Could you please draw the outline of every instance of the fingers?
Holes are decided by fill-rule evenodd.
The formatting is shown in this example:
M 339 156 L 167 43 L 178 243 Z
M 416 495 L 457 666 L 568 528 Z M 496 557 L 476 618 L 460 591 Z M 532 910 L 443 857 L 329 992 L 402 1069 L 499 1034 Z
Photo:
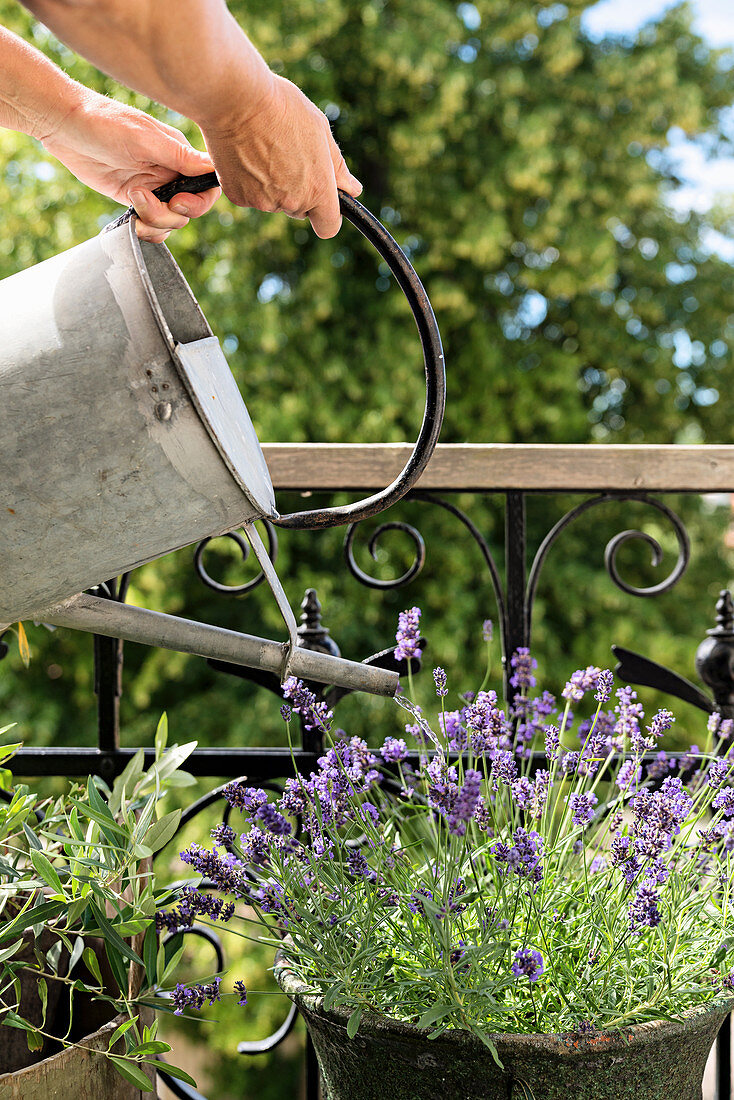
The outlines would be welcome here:
M 128 196 L 137 213 L 136 232 L 139 239 L 155 243 L 162 243 L 172 230 L 184 227 L 191 217 L 199 217 L 209 210 L 221 193 L 220 188 L 214 188 L 197 195 L 182 193 L 174 196 L 168 204 L 162 203 L 149 189 L 137 188 L 130 191 Z
M 332 137 L 330 141 L 330 152 L 336 180 L 337 187 L 353 197 L 357 197 L 362 193 L 363 187 L 360 181 L 350 172 L 342 155 L 336 143 Z
M 181 228 L 188 223 L 188 217 L 174 211 L 155 197 L 151 191 L 142 188 L 130 190 L 129 198 L 138 216 L 136 231 L 139 238 L 154 243 L 162 243 L 173 229 Z
M 338 195 L 334 187 L 330 186 L 323 193 L 317 204 L 308 211 L 307 215 L 314 231 L 319 238 L 326 239 L 333 237 L 339 232 L 342 223 Z

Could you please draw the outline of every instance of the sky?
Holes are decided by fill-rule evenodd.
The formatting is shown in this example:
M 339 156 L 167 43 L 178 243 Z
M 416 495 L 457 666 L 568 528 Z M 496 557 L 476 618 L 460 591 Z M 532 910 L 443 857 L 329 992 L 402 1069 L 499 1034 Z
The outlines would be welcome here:
M 734 196 L 734 157 L 707 160 L 699 146 L 686 140 L 681 133 L 672 132 L 669 139 L 671 146 L 677 154 L 681 173 L 688 183 L 676 195 L 674 206 L 679 210 L 694 209 L 707 210 L 718 195 Z M 672 5 L 671 0 L 601 0 L 586 12 L 583 21 L 588 33 L 601 36 L 606 33 L 629 33 L 635 31 L 646 22 L 657 17 Z M 695 15 L 695 29 L 715 46 L 734 49 L 734 0 L 691 0 Z
M 681 132 L 670 131 L 669 144 L 677 156 L 679 173 L 686 182 L 677 192 L 672 202 L 675 208 L 682 212 L 692 209 L 702 212 L 708 209 L 719 196 L 731 199 L 734 195 L 734 157 L 707 159 L 699 146 L 687 140 Z M 669 0 L 601 0 L 586 11 L 583 20 L 586 30 L 593 35 L 632 33 L 649 20 L 657 17 L 674 3 Z M 734 49 L 734 0 L 690 0 L 695 16 L 694 28 L 714 46 Z M 734 263 L 734 242 L 711 232 L 707 245 Z

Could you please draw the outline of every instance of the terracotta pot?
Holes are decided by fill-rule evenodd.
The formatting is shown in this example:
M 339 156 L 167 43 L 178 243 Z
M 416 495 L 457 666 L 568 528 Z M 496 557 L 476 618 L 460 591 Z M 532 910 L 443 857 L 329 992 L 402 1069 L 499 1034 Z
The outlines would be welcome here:
M 322 997 L 313 995 L 279 957 L 275 967 L 276 980 L 303 1014 L 316 1051 L 321 1072 L 324 1100 L 479 1100 L 701 1100 L 704 1068 L 716 1035 L 734 1004 L 731 999 L 710 1003 L 672 1022 L 656 1021 L 581 1040 L 552 1034 L 497 1034 L 492 1036 L 504 1068 L 499 1069 L 485 1046 L 469 1032 L 454 1030 L 432 1041 L 426 1038 L 427 1033 L 409 1024 L 364 1013 L 357 1035 L 350 1040 L 345 1029 L 351 1010 L 340 1008 L 325 1011 Z

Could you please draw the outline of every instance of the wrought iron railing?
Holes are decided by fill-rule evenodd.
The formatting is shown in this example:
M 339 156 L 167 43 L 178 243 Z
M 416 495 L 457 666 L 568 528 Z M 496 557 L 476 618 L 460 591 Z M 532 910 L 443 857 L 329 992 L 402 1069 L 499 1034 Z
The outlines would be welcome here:
M 610 580 L 628 596 L 654 597 L 672 588 L 683 575 L 691 553 L 688 535 L 681 519 L 659 497 L 666 494 L 734 493 L 734 446 L 470 445 L 440 445 L 410 499 L 447 512 L 478 549 L 494 593 L 504 656 L 530 644 L 534 604 L 541 572 L 552 546 L 581 514 L 611 501 L 638 502 L 652 509 L 668 523 L 677 543 L 677 561 L 664 580 L 643 589 L 623 580 L 617 563 L 620 547 L 631 540 L 644 540 L 659 566 L 663 552 L 654 537 L 640 530 L 623 530 L 607 542 L 604 559 Z M 403 466 L 411 448 L 407 445 L 270 445 L 264 447 L 275 489 L 310 493 L 374 490 L 388 483 Z M 97 774 L 108 780 L 121 771 L 135 750 L 119 746 L 119 704 L 122 688 L 122 642 L 98 637 L 94 647 L 95 689 L 98 699 L 98 736 L 96 748 L 24 746 L 15 759 L 15 772 L 25 777 Z M 619 674 L 624 679 L 672 694 L 704 711 L 720 710 L 725 717 L 734 717 L 734 605 L 723 597 L 717 606 L 718 620 L 697 668 L 712 695 L 646 657 L 618 648 Z M 246 775 L 251 782 L 277 781 L 293 773 L 293 765 L 309 773 L 321 748 L 316 733 L 304 731 L 302 746 L 292 755 L 286 746 L 272 748 L 198 747 L 186 766 L 194 775 L 222 780 Z M 361 583 L 375 589 L 409 585 L 422 569 L 426 550 L 419 530 L 400 519 L 400 505 L 396 505 L 371 537 L 373 546 L 385 530 L 399 529 L 413 541 L 414 561 L 401 577 L 388 581 L 373 578 L 358 566 L 354 552 L 357 528 L 345 532 L 346 566 Z M 505 520 L 503 568 L 498 568 L 489 539 L 455 500 L 455 493 L 501 494 Z M 528 563 L 526 506 L 529 496 L 554 493 L 573 494 L 582 498 L 551 526 Z M 301 644 L 328 652 L 335 645 L 320 621 L 318 599 L 310 593 L 303 606 Z M 726 1025 L 718 1043 L 717 1084 L 719 1100 L 730 1100 L 730 1028 Z M 240 1053 L 249 1054 L 272 1050 L 290 1032 L 296 1016 L 293 1010 L 269 1039 L 239 1044 Z M 200 581 L 225 594 L 240 595 L 256 585 L 257 579 L 232 589 L 207 576 L 201 547 L 194 560 Z M 216 670 L 241 676 L 277 692 L 276 676 L 211 661 Z M 307 1045 L 307 1099 L 318 1098 L 318 1082 L 313 1050 Z M 189 808 L 182 819 L 182 828 L 220 797 L 217 789 Z M 129 578 L 123 576 L 99 590 L 110 599 L 125 600 Z M 390 648 L 369 659 L 384 667 L 396 667 Z M 193 1099 L 200 1095 L 179 1082 L 168 1081 L 174 1093 Z M 343 693 L 333 689 L 328 701 L 334 705 Z

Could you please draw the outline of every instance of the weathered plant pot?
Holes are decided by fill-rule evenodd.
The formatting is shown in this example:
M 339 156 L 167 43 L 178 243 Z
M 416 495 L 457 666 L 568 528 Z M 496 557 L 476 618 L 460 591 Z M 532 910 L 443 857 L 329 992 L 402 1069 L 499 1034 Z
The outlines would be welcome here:
M 109 1060 L 97 1052 L 108 1050 L 110 1035 L 124 1019 L 118 1016 L 81 1041 L 79 1046 L 69 1048 L 19 1071 L 0 1074 L 0 1100 L 68 1100 L 72 1098 L 95 1100 L 143 1100 L 148 1100 L 156 1094 L 155 1071 L 152 1067 L 141 1067 L 151 1079 L 150 1091 L 143 1092 L 122 1078 Z M 124 1041 L 120 1041 L 119 1053 L 124 1053 Z
M 275 965 L 276 980 L 304 1016 L 320 1065 L 324 1100 L 449 1100 L 626 1100 L 701 1100 L 705 1065 L 716 1035 L 734 1004 L 731 999 L 708 1004 L 673 1022 L 650 1022 L 613 1033 L 579 1039 L 551 1034 L 526 1035 L 500 1034 L 492 1035 L 504 1068 L 499 1069 L 485 1046 L 469 1032 L 453 1031 L 428 1041 L 426 1032 L 406 1023 L 364 1013 L 356 1037 L 350 1040 L 345 1029 L 351 1010 L 340 1008 L 324 1011 L 322 998 L 312 994 L 281 958 Z

